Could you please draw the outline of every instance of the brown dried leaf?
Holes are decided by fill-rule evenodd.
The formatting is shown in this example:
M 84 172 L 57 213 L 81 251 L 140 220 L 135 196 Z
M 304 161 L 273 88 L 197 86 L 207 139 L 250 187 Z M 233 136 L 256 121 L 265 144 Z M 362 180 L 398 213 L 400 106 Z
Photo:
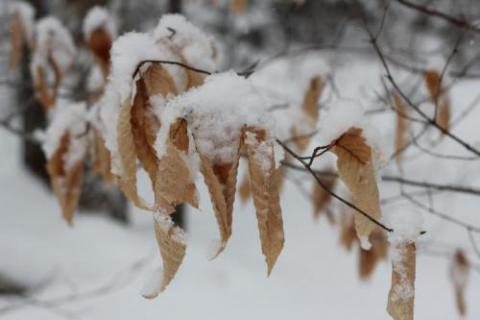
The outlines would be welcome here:
M 187 89 L 191 89 L 192 88 L 197 87 L 203 84 L 205 77 L 206 76 L 202 74 L 194 71 L 188 70 L 187 69 L 188 82 Z
M 302 106 L 302 110 L 314 124 L 318 121 L 319 117 L 319 109 L 317 104 L 320 97 L 323 91 L 325 84 L 321 77 L 315 77 L 310 80 L 309 87 L 306 92 L 304 98 Z
M 39 101 L 43 108 L 45 112 L 49 111 L 55 104 L 56 98 L 55 94 L 48 84 L 46 79 L 45 70 L 40 66 L 38 66 L 35 79 L 34 77 L 34 87 L 36 95 L 37 100 Z
M 232 221 L 233 205 L 235 198 L 237 176 L 240 154 L 240 141 L 238 141 L 238 148 L 232 162 L 228 163 L 215 163 L 206 156 L 200 153 L 200 169 L 204 177 L 205 184 L 207 185 L 210 195 L 220 233 L 221 244 L 218 246 L 217 251 L 213 253 L 212 258 L 214 258 L 223 251 L 230 236 L 232 231 Z
M 242 204 L 243 203 L 247 202 L 251 195 L 250 183 L 249 179 L 248 174 L 245 174 L 241 182 L 239 190 L 239 193 Z
M 322 94 L 323 90 L 325 84 L 321 77 L 315 77 L 310 80 L 308 89 L 305 93 L 302 105 L 302 111 L 309 123 L 302 124 L 310 127 L 312 132 L 318 120 L 319 116 L 318 100 Z M 291 134 L 294 139 L 297 149 L 298 153 L 303 153 L 306 149 L 310 143 L 311 137 L 305 135 L 306 130 L 301 130 L 297 127 L 293 126 L 291 130 Z
M 383 231 L 377 228 L 373 232 L 371 238 L 372 242 L 372 246 L 371 250 L 365 250 L 359 247 L 359 273 L 360 279 L 364 280 L 368 280 L 371 276 L 376 266 L 381 260 L 386 259 L 388 252 L 388 244 L 387 240 Z
M 25 40 L 24 28 L 19 14 L 15 14 L 12 18 L 10 24 L 10 53 L 9 66 L 12 70 L 17 68 L 22 58 L 23 45 Z
M 247 6 L 247 0 L 231 0 L 230 5 L 230 10 L 234 13 L 238 15 L 242 15 L 245 13 Z
M 145 210 L 152 210 L 138 194 L 136 185 L 137 181 L 136 174 L 136 153 L 134 137 L 132 130 L 131 116 L 132 104 L 129 96 L 122 104 L 119 115 L 117 127 L 118 150 L 123 170 L 122 175 L 118 178 L 119 185 L 124 194 L 138 207 Z
M 358 128 L 351 128 L 346 132 L 335 142 L 335 146 L 331 149 L 337 156 L 337 165 L 340 177 L 352 194 L 352 201 L 354 205 L 370 215 L 373 218 L 379 220 L 381 217 L 381 213 L 379 201 L 379 194 L 374 172 L 372 160 L 372 151 L 366 142 L 362 135 L 362 130 Z M 373 230 L 377 227 L 375 224 L 359 213 L 355 211 L 354 217 L 357 234 L 360 238 L 368 239 Z
M 315 219 L 318 219 L 322 213 L 326 213 L 328 219 L 330 223 L 333 223 L 333 218 L 328 210 L 328 206 L 331 200 L 331 194 L 324 190 L 324 189 L 317 181 L 313 181 L 313 189 L 311 195 L 313 206 L 313 214 Z M 336 183 L 336 179 L 327 178 L 322 180 L 323 184 L 327 187 L 328 190 L 334 190 Z
M 365 250 L 361 248 L 359 248 L 358 254 L 358 268 L 359 276 L 361 280 L 368 280 L 371 276 L 376 266 L 378 259 L 377 255 L 376 254 L 373 250 Z
M 93 131 L 92 166 L 92 171 L 96 174 L 103 178 L 104 182 L 109 184 L 113 183 L 113 176 L 111 172 L 111 157 L 110 152 L 106 146 L 103 138 L 100 132 L 96 128 Z
M 103 28 L 97 28 L 91 32 L 87 45 L 94 55 L 96 60 L 102 71 L 103 76 L 106 79 L 109 73 L 110 63 L 110 51 L 112 44 L 112 40 L 110 34 Z
M 311 139 L 312 138 L 307 135 L 306 135 L 294 125 L 291 129 L 290 132 L 292 138 L 295 144 L 298 153 L 303 153 L 308 147 Z
M 257 215 L 258 225 L 263 254 L 266 258 L 268 275 L 270 274 L 280 253 L 283 249 L 284 241 L 283 222 L 281 214 L 279 191 L 280 173 L 279 169 L 275 168 L 274 149 L 273 141 L 266 140 L 266 133 L 264 129 L 247 128 L 244 141 L 246 148 L 248 160 L 251 190 Z
M 64 165 L 64 160 L 65 155 L 68 151 L 70 143 L 70 137 L 68 133 L 65 133 L 62 137 L 56 151 L 47 163 L 47 171 L 50 177 L 52 188 L 60 204 L 62 210 L 62 214 L 67 223 L 71 225 L 72 224 L 74 212 L 77 206 L 80 195 L 83 170 L 83 161 L 78 161 L 73 167 L 66 171 Z
M 152 96 L 159 95 L 166 96 L 169 94 L 176 95 L 179 93 L 175 85 L 172 77 L 168 71 L 164 68 L 162 64 L 154 63 L 142 74 L 142 78 L 145 84 L 145 88 L 148 96 Z
M 156 126 L 153 121 L 147 122 L 147 118 L 149 115 L 150 107 L 148 103 L 148 96 L 145 83 L 142 79 L 139 79 L 136 84 L 136 93 L 131 111 L 131 127 L 136 154 L 142 166 L 149 176 L 153 187 L 155 186 L 157 175 L 157 171 L 158 159 L 155 152 L 152 139 L 148 137 L 150 131 L 156 132 L 158 129 L 158 123 Z M 155 126 L 155 128 L 150 128 L 150 126 Z
M 438 109 L 435 121 L 438 125 L 438 126 L 447 131 L 449 130 L 450 124 L 450 103 L 447 97 L 442 97 L 438 102 Z
M 343 211 L 341 217 L 341 226 L 340 243 L 347 251 L 351 250 L 353 246 L 358 240 L 356 233 L 354 221 L 353 221 L 351 209 L 344 206 L 342 207 Z
M 450 273 L 454 287 L 456 303 L 458 312 L 461 316 L 465 316 L 466 312 L 465 294 L 465 290 L 468 282 L 471 265 L 468 259 L 462 250 L 458 249 L 455 252 L 451 266 Z
M 398 257 L 392 261 L 392 280 L 388 299 L 387 310 L 394 320 L 414 320 L 414 307 L 415 285 L 416 259 L 416 247 L 414 243 L 410 243 L 408 244 L 401 244 L 396 246 Z
M 427 88 L 429 92 L 431 101 L 434 103 L 437 101 L 441 92 L 441 77 L 439 73 L 435 70 L 428 70 L 424 75 L 424 80 Z
M 156 297 L 159 293 L 163 292 L 174 277 L 183 261 L 185 255 L 186 247 L 183 237 L 184 237 L 182 229 L 174 224 L 169 216 L 164 214 L 158 214 L 155 216 L 154 223 L 155 231 L 157 242 L 163 262 L 163 275 L 160 286 L 158 287 L 158 291 L 150 293 L 149 295 L 144 295 L 145 298 L 151 299 Z
M 183 119 L 178 119 L 170 128 L 170 139 L 167 143 L 166 154 L 159 160 L 156 181 L 154 188 L 157 205 L 159 200 L 163 200 L 174 206 L 184 202 L 188 203 L 198 209 L 198 197 L 196 187 L 186 159 L 189 151 L 189 141 L 187 131 L 187 122 Z
M 392 102 L 397 114 L 396 130 L 395 139 L 395 157 L 397 165 L 400 167 L 403 159 L 403 150 L 407 144 L 407 136 L 408 132 L 409 122 L 405 117 L 407 116 L 407 112 L 406 107 L 400 96 L 397 94 L 392 94 Z

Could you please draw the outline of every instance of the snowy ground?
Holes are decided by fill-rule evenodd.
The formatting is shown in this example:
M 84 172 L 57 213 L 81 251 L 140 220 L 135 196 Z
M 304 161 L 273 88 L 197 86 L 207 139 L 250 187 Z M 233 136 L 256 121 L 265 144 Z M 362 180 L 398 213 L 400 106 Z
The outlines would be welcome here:
M 188 214 L 188 250 L 184 264 L 166 292 L 153 301 L 143 299 L 139 294 L 144 277 L 160 263 L 149 214 L 132 208 L 133 224 L 126 228 L 99 215 L 76 215 L 74 228 L 70 228 L 62 221 L 55 198 L 24 172 L 20 166 L 18 139 L 0 131 L 0 198 L 2 218 L 0 224 L 0 271 L 22 282 L 38 284 L 36 294 L 26 299 L 0 298 L 0 319 L 172 319 L 179 320 L 196 318 L 208 319 L 390 319 L 385 310 L 390 282 L 390 266 L 382 262 L 369 282 L 358 281 L 356 266 L 357 252 L 346 253 L 338 244 L 338 232 L 322 219 L 317 223 L 313 223 L 310 205 L 295 185 L 287 181 L 282 200 L 286 237 L 285 247 L 270 278 L 266 278 L 266 268 L 260 249 L 254 209 L 251 203 L 243 206 L 237 200 L 234 213 L 234 233 L 225 252 L 212 262 L 207 260 L 208 246 L 219 236 L 204 184 L 199 182 L 202 210 Z M 448 259 L 420 253 L 417 263 L 416 301 L 415 310 L 417 319 L 457 319 L 452 287 L 448 275 Z M 425 158 L 421 165 L 406 170 L 406 176 L 420 180 L 451 181 L 474 185 L 479 183 L 475 165 L 467 163 L 473 175 L 459 177 L 451 163 Z M 365 85 L 377 81 L 379 70 L 373 65 L 360 63 L 340 70 L 335 79 L 346 96 L 360 97 Z M 460 244 L 472 253 L 465 230 L 445 223 L 427 215 L 425 229 L 430 232 L 422 241 L 435 240 L 435 244 L 443 243 L 442 250 L 451 250 Z M 445 195 L 437 201 L 438 208 L 480 226 L 476 210 L 478 198 Z M 480 290 L 480 275 L 473 271 L 467 293 L 468 319 L 480 319 Z M 474 83 L 465 83 L 454 90 L 454 119 L 473 97 L 466 92 L 474 92 Z M 475 120 L 468 119 L 456 133 L 473 141 L 478 131 Z M 393 127 L 381 119 L 375 122 L 385 139 L 391 139 Z M 380 187 L 382 195 L 392 195 L 398 190 L 383 182 Z M 393 164 L 385 169 L 385 173 L 398 174 Z M 443 150 L 464 151 L 448 144 Z M 352 79 L 363 79 L 359 85 Z

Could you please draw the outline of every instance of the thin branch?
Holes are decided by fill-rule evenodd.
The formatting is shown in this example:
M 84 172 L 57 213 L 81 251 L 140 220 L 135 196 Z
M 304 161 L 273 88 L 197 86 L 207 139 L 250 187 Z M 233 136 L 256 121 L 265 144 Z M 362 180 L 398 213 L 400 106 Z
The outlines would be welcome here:
M 450 24 L 463 29 L 471 31 L 476 33 L 480 33 L 480 28 L 473 25 L 465 20 L 461 18 L 452 16 L 448 14 L 426 6 L 414 3 L 408 0 L 397 0 L 397 2 L 404 6 L 430 16 L 444 20 Z
M 356 211 L 373 223 L 385 230 L 389 232 L 393 232 L 394 230 L 388 227 L 382 223 L 371 216 L 370 214 L 359 208 L 352 203 L 344 199 L 336 194 L 325 185 L 318 176 L 316 172 L 312 169 L 310 165 L 306 162 L 281 141 L 277 138 L 277 143 L 288 153 L 301 163 L 306 171 L 308 171 L 315 179 L 320 186 L 328 193 L 334 198 Z

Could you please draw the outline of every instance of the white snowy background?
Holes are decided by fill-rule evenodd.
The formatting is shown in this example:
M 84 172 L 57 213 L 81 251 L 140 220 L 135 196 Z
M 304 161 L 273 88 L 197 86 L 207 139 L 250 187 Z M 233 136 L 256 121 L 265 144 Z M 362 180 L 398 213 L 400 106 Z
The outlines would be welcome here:
M 199 180 L 201 210 L 189 210 L 187 221 L 188 246 L 185 261 L 168 289 L 155 300 L 144 300 L 140 294 L 143 280 L 160 262 L 152 228 L 151 214 L 132 207 L 132 225 L 120 225 L 100 215 L 77 214 L 73 229 L 62 221 L 55 197 L 25 172 L 21 165 L 19 139 L 2 130 L 0 134 L 0 200 L 2 217 L 0 223 L 0 273 L 7 274 L 21 283 L 35 286 L 34 293 L 24 298 L 0 298 L 0 319 L 242 319 L 389 319 L 386 308 L 391 272 L 389 264 L 385 262 L 378 265 L 370 281 L 362 282 L 357 275 L 357 247 L 350 254 L 339 247 L 339 230 L 329 225 L 324 216 L 316 224 L 313 219 L 311 205 L 296 185 L 287 180 L 281 199 L 286 237 L 285 247 L 271 276 L 266 278 L 266 267 L 260 249 L 255 213 L 252 203 L 235 202 L 233 235 L 224 253 L 211 262 L 207 258 L 208 246 L 218 236 L 214 216 L 203 181 Z M 464 229 L 446 223 L 419 210 L 425 216 L 426 235 L 421 237 L 417 265 L 415 313 L 417 319 L 458 319 L 449 272 L 449 256 L 457 246 L 463 248 L 475 259 L 472 264 L 478 264 Z M 372 88 L 381 88 L 378 80 L 383 70 L 374 60 L 343 63 L 335 69 L 334 78 L 344 98 L 352 98 L 367 109 L 376 109 L 372 102 Z M 467 161 L 468 175 L 459 175 L 457 168 L 447 161 L 422 156 L 411 169 L 407 166 L 405 176 L 420 180 L 427 179 L 438 182 L 456 182 L 468 185 L 480 184 L 478 165 Z M 451 215 L 474 224 L 480 224 L 477 198 L 445 193 L 435 197 L 435 206 Z M 265 69 L 253 77 L 253 81 L 263 90 L 267 84 L 274 93 L 288 96 L 295 87 L 287 81 L 279 81 L 279 75 L 288 73 L 290 64 L 281 62 Z M 478 82 L 461 82 L 452 91 L 453 119 L 466 108 L 478 86 Z M 468 319 L 480 319 L 480 275 L 473 269 L 466 293 Z M 387 150 L 392 145 L 394 116 L 393 112 L 370 118 L 384 139 Z M 478 112 L 473 112 L 454 132 L 475 142 L 478 135 Z M 398 194 L 398 185 L 381 182 L 379 186 L 382 198 Z M 447 141 L 441 152 L 464 151 Z M 393 162 L 381 172 L 385 174 L 399 174 Z M 289 172 L 290 177 L 303 179 L 309 187 L 310 176 Z M 149 183 L 145 177 L 138 185 L 146 189 Z

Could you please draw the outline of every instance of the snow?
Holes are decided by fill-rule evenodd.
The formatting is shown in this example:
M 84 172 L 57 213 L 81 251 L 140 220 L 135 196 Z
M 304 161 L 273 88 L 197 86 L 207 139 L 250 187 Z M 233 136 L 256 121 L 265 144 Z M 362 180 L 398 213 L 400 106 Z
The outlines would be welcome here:
M 365 318 L 378 320 L 389 319 L 385 306 L 391 278 L 391 267 L 386 263 L 380 263 L 369 282 L 361 282 L 357 276 L 357 251 L 347 253 L 338 245 L 338 231 L 323 221 L 313 224 L 310 204 L 296 184 L 287 178 L 282 196 L 282 209 L 287 241 L 273 275 L 266 280 L 258 236 L 251 234 L 257 223 L 252 202 L 242 205 L 236 200 L 234 211 L 234 231 L 227 250 L 212 262 L 204 258 L 207 244 L 218 231 L 206 187 L 199 183 L 200 209 L 187 212 L 187 234 L 189 241 L 185 261 L 168 289 L 160 298 L 153 301 L 143 299 L 139 293 L 143 283 L 143 275 L 157 268 L 159 258 L 152 228 L 152 216 L 132 207 L 132 225 L 124 227 L 99 214 L 78 214 L 75 228 L 68 228 L 61 219 L 56 199 L 23 169 L 20 139 L 2 130 L 0 134 L 0 147 L 4 155 L 0 160 L 0 201 L 3 213 L 0 228 L 0 272 L 25 284 L 38 287 L 30 299 L 0 296 L 1 317 L 8 320 L 77 318 L 93 320 L 102 319 L 190 319 L 207 315 L 211 320 L 275 319 L 280 320 L 301 319 L 346 319 Z M 415 301 L 415 319 L 455 319 L 457 315 L 449 270 L 451 253 L 460 246 L 472 259 L 472 264 L 478 264 L 465 230 L 426 214 L 423 228 L 428 232 L 417 239 L 417 271 Z M 459 183 L 474 186 L 480 182 L 479 161 L 463 162 L 462 167 L 468 174 L 460 173 L 450 161 L 417 156 L 415 161 L 405 163 L 405 177 L 442 183 Z M 365 95 L 365 89 L 381 88 L 378 76 L 383 70 L 373 62 L 357 61 L 338 68 L 334 76 L 337 83 L 342 83 L 341 93 L 344 98 L 357 97 L 358 104 L 373 109 L 380 107 L 369 95 Z M 432 195 L 436 208 L 456 218 L 478 225 L 478 198 L 442 193 Z M 462 81 L 452 89 L 452 115 L 455 119 L 474 98 L 471 93 L 478 89 L 478 81 Z M 465 295 L 468 307 L 466 319 L 480 319 L 479 292 L 480 274 L 472 269 Z M 395 114 L 383 113 L 371 118 L 386 143 L 393 143 Z M 459 136 L 477 142 L 479 109 L 474 111 L 455 131 Z M 287 92 L 291 83 L 266 71 L 260 76 L 270 79 L 270 87 Z M 400 186 L 383 181 L 379 186 L 382 199 L 398 195 Z M 462 154 L 463 149 L 447 140 L 432 149 L 437 152 Z M 394 202 L 401 206 L 396 213 L 411 212 L 405 199 Z M 289 171 L 289 176 L 310 183 L 310 176 Z M 393 163 L 384 168 L 384 174 L 399 174 Z M 139 180 L 139 187 L 149 187 L 149 181 L 144 177 Z M 320 157 L 317 164 L 322 167 L 328 158 Z M 420 189 L 404 186 L 405 193 Z M 388 215 L 390 206 L 385 204 L 382 211 Z M 407 153 L 408 157 L 419 153 L 414 149 Z M 320 143 L 316 135 L 311 145 Z M 427 198 L 417 198 L 427 204 Z M 258 81 L 251 79 L 258 89 Z
M 106 31 L 110 35 L 111 39 L 115 39 L 117 35 L 117 28 L 116 23 L 114 19 L 106 8 L 98 6 L 94 6 L 94 7 L 90 9 L 85 17 L 83 24 L 83 35 L 86 40 L 90 38 L 91 33 L 98 29 L 102 29 Z
M 49 57 L 54 61 L 61 74 L 63 76 L 72 65 L 74 61 L 76 51 L 74 45 L 73 40 L 69 32 L 62 24 L 59 20 L 53 17 L 45 17 L 37 22 L 35 29 L 35 47 L 30 68 L 33 74 L 37 76 L 38 67 L 42 67 L 47 73 L 49 82 L 53 74 L 52 66 L 50 66 Z

